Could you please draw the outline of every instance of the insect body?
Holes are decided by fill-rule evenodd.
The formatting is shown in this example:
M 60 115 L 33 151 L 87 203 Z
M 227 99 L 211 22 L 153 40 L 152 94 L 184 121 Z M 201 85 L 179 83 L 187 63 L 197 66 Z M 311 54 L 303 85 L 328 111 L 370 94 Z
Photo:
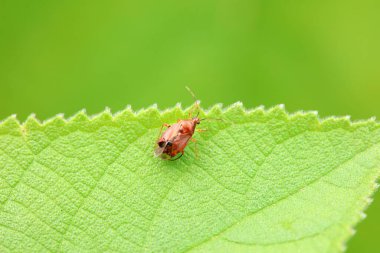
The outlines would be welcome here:
M 161 133 L 163 127 L 168 127 L 157 141 L 157 146 L 155 150 L 155 156 L 159 156 L 164 159 L 169 160 L 175 160 L 180 158 L 184 154 L 184 150 L 190 140 L 195 141 L 192 137 L 196 130 L 196 126 L 202 121 L 198 117 L 199 111 L 195 117 L 190 117 L 190 119 L 183 120 L 179 119 L 176 123 L 171 125 L 167 124 L 162 125 L 160 133 Z M 196 108 L 199 110 L 199 105 L 197 101 L 195 103 Z M 195 99 L 194 95 L 188 87 L 186 87 L 192 95 Z M 205 131 L 203 130 L 197 130 L 200 131 Z
M 164 159 L 173 160 L 179 159 L 184 153 L 184 150 L 190 140 L 196 141 L 192 137 L 195 131 L 197 125 L 200 124 L 200 120 L 198 117 L 194 117 L 194 118 L 186 120 L 178 120 L 178 122 L 172 125 L 163 124 L 165 125 L 162 125 L 168 127 L 166 131 L 162 135 L 157 142 L 158 147 L 155 150 L 155 155 L 160 156 Z M 179 153 L 181 156 L 176 157 Z

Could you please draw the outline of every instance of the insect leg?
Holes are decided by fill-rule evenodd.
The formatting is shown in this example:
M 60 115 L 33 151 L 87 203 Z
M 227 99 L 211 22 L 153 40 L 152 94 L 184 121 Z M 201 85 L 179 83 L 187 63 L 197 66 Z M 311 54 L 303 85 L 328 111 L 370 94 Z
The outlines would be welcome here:
M 197 142 L 195 138 L 191 138 L 190 141 L 194 142 L 194 149 L 196 158 L 198 159 L 198 153 Z
M 165 127 L 170 128 L 171 125 L 166 123 L 162 124 L 162 125 L 159 132 L 158 137 L 156 139 L 158 140 L 160 137 L 164 126 Z
M 183 152 L 180 154 L 181 155 L 173 159 L 168 159 L 169 161 L 173 161 L 177 160 L 183 156 Z

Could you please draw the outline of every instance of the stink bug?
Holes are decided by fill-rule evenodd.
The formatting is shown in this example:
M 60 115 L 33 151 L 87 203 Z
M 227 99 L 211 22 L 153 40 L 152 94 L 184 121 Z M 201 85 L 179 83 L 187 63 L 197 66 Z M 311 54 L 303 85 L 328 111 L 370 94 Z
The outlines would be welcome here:
M 155 156 L 158 156 L 164 159 L 173 161 L 179 159 L 184 154 L 184 150 L 188 144 L 189 140 L 196 142 L 196 141 L 192 136 L 196 130 L 196 126 L 203 120 L 199 118 L 199 105 L 198 101 L 192 91 L 187 87 L 186 88 L 195 100 L 195 108 L 198 109 L 196 116 L 192 117 L 190 111 L 189 115 L 189 119 L 184 120 L 180 119 L 175 123 L 171 125 L 167 124 L 163 124 L 160 131 L 159 136 L 161 135 L 157 141 L 157 146 L 154 152 Z M 167 129 L 161 134 L 163 127 L 167 127 Z M 197 128 L 198 133 L 206 130 L 198 129 Z

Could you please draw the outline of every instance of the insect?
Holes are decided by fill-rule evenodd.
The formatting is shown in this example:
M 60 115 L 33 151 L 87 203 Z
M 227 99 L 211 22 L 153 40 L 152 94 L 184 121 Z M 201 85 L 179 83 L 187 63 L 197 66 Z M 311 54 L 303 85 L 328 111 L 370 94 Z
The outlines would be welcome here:
M 167 124 L 166 123 L 162 125 L 159 135 L 161 134 L 163 127 L 168 127 L 157 141 L 157 146 L 154 152 L 155 156 L 159 156 L 163 159 L 173 161 L 181 158 L 187 145 L 190 140 L 196 143 L 196 140 L 192 136 L 196 130 L 199 132 L 206 131 L 203 129 L 196 129 L 196 126 L 200 124 L 203 119 L 199 119 L 199 104 L 193 92 L 187 87 L 186 88 L 195 100 L 195 109 L 198 109 L 196 116 L 192 117 L 190 111 L 189 115 L 189 119 L 180 119 L 175 123 L 171 125 Z

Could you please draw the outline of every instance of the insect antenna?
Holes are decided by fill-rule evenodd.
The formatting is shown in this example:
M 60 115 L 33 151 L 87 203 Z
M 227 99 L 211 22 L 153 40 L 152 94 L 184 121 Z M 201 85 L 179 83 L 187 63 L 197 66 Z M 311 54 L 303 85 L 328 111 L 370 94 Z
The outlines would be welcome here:
M 195 109 L 199 110 L 198 111 L 195 117 L 198 117 L 200 112 L 200 108 L 199 104 L 200 104 L 198 99 L 196 97 L 192 90 L 187 86 L 185 86 L 185 87 L 194 99 L 195 101 L 194 103 L 195 105 L 196 106 L 189 111 L 189 116 L 190 118 L 192 114 Z
M 195 95 L 191 89 L 187 86 L 184 87 L 189 91 L 189 92 L 194 99 L 196 102 L 197 100 L 197 99 Z

